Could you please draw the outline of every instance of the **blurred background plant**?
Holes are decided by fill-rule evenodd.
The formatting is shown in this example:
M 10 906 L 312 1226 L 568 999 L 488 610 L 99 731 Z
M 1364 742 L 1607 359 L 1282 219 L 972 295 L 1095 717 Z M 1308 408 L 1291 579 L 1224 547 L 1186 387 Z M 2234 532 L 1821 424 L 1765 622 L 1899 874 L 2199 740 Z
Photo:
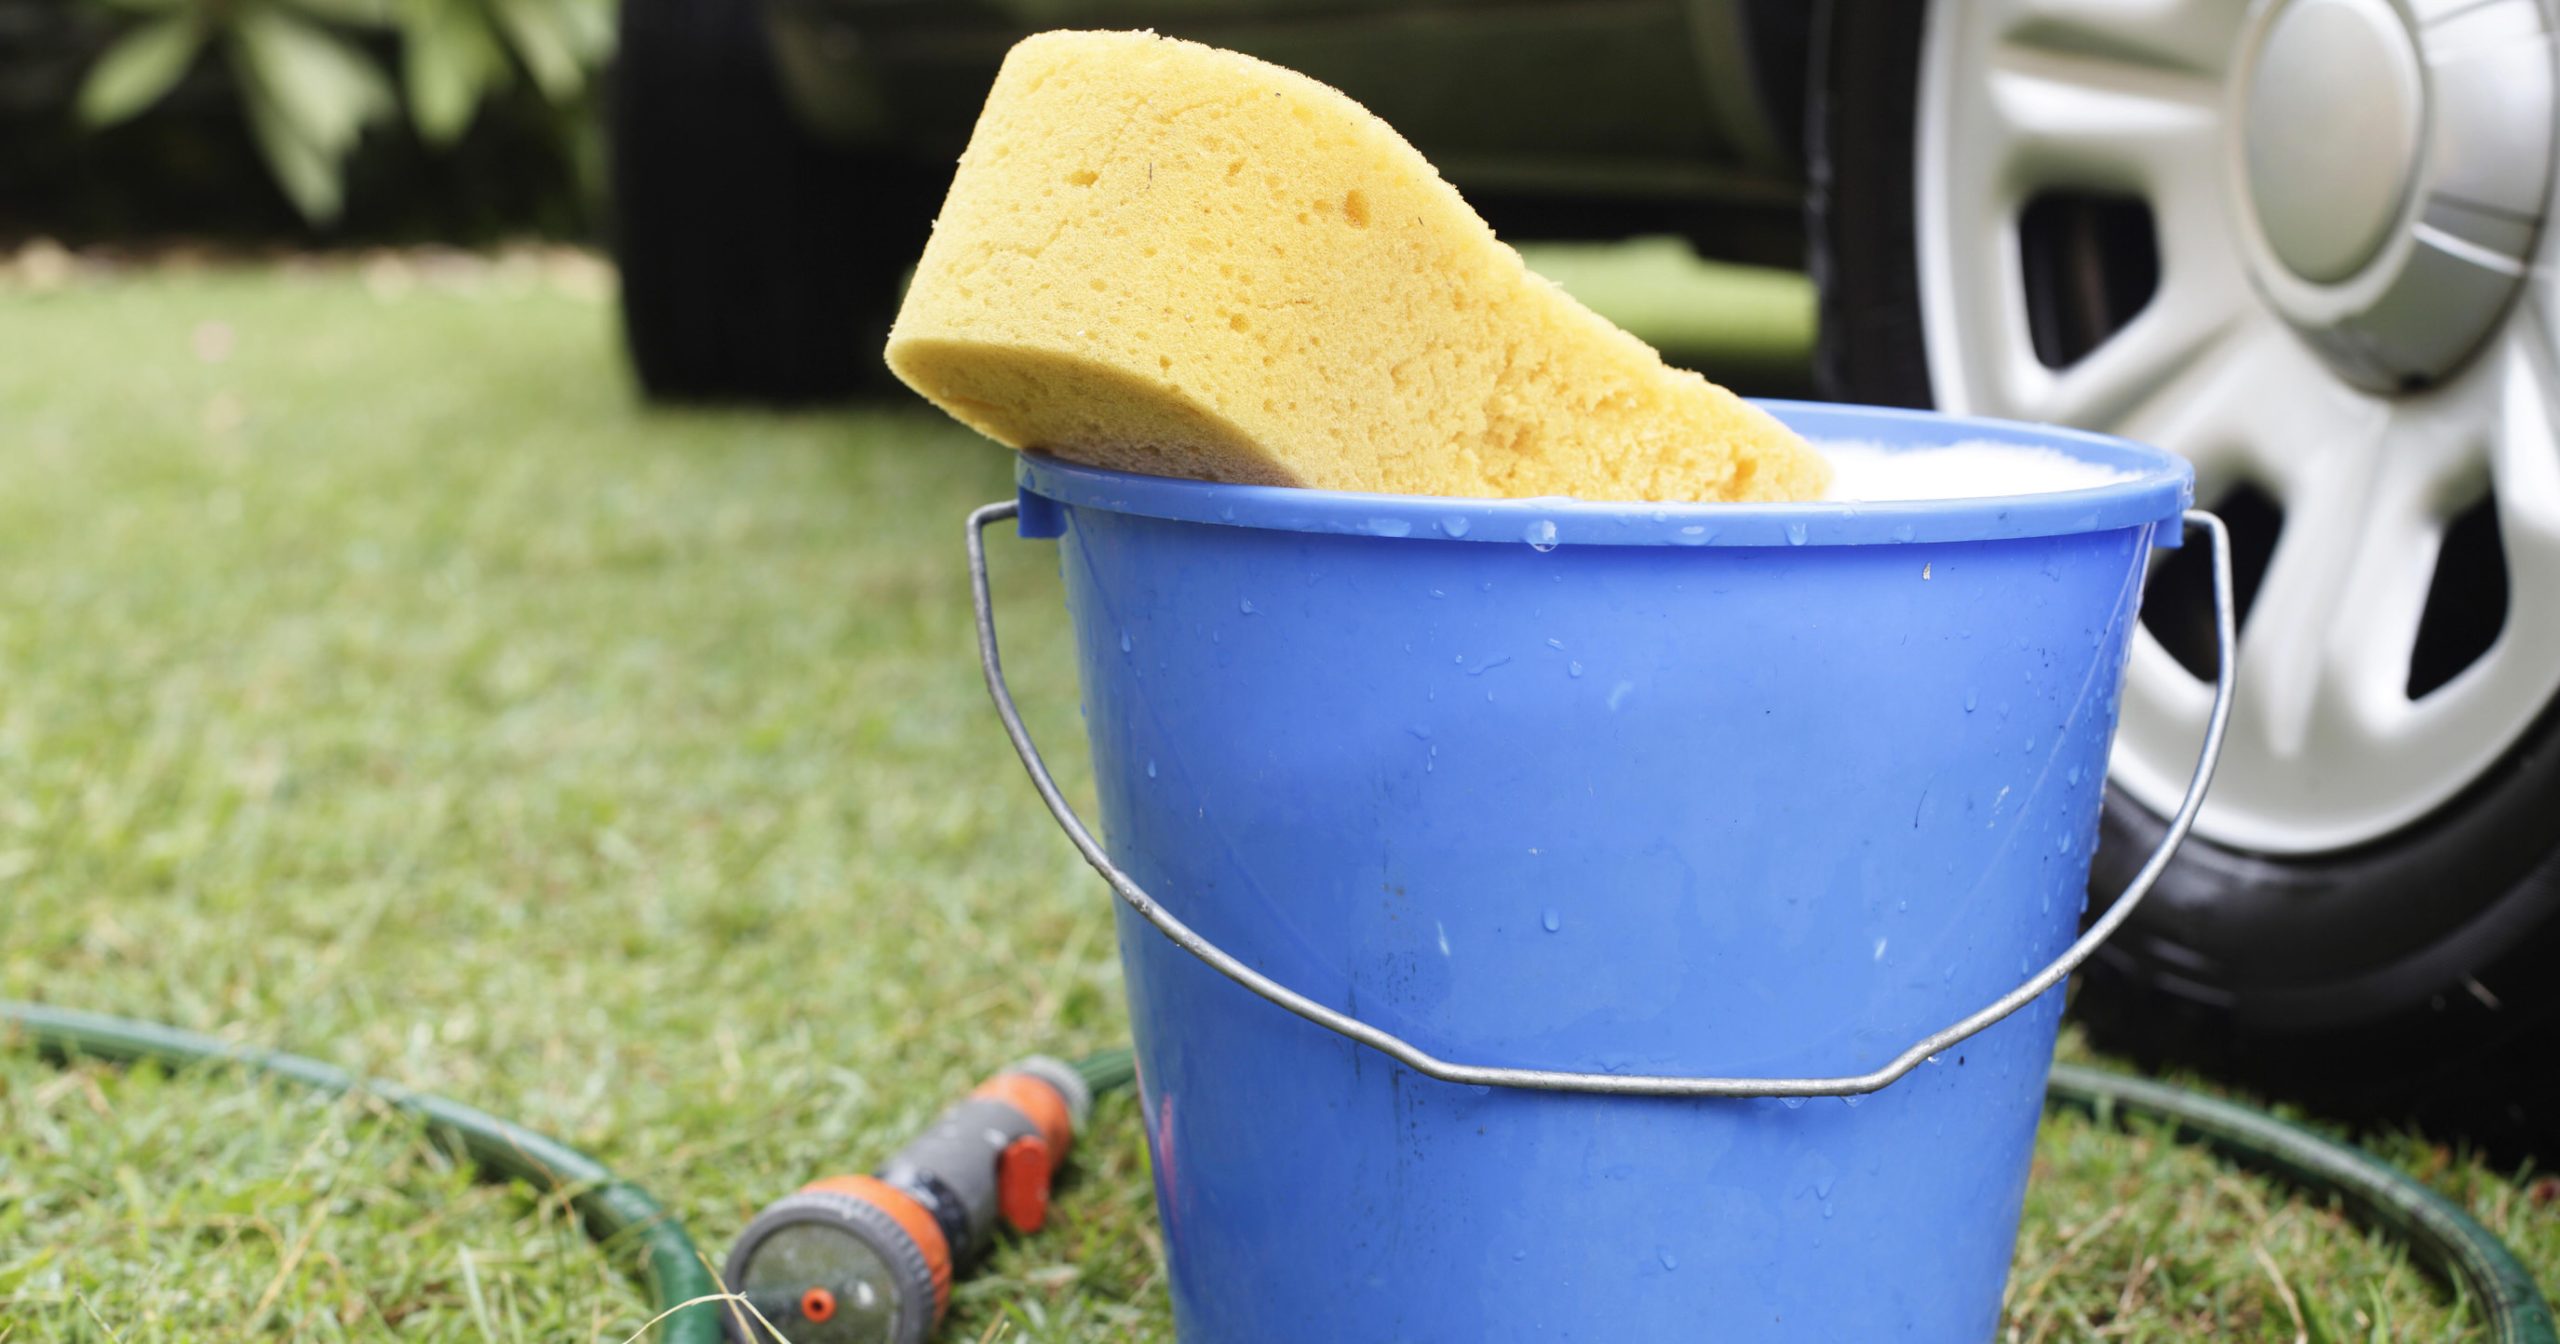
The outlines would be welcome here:
M 341 237 L 465 239 L 502 234 L 584 235 L 600 213 L 602 158 L 593 107 L 614 34 L 610 0 L 0 0 L 0 200 L 0 229 L 126 238 L 163 232 L 266 237 L 323 231 Z

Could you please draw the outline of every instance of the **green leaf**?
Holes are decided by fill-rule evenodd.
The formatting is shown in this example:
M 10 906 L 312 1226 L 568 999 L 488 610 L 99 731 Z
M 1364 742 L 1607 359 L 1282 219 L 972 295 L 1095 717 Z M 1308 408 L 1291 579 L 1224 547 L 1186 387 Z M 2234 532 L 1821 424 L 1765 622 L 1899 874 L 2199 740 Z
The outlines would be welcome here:
M 359 27 L 380 27 L 393 21 L 393 7 L 387 0 L 289 0 L 293 7 L 316 18 Z
M 265 96 L 274 114 L 300 139 L 334 159 L 352 147 L 365 125 L 390 110 L 394 102 L 387 80 L 366 54 L 332 32 L 271 7 L 246 11 L 233 23 L 232 34 L 247 82 Z
M 590 72 L 601 69 L 615 47 L 617 16 L 611 0 L 553 0 L 557 5 L 582 61 Z
M 161 99 L 190 68 L 202 44 L 203 32 L 193 15 L 174 15 L 144 24 L 123 36 L 101 55 L 88 74 L 78 95 L 78 115 L 90 127 L 106 127 L 130 119 Z
M 588 51 L 582 27 L 569 15 L 562 0 L 490 0 L 501 26 L 505 29 L 514 51 L 546 98 L 555 104 L 569 101 L 583 89 L 586 76 L 585 57 L 601 54 Z
M 417 0 L 408 7 L 403 40 L 404 79 L 411 117 L 423 139 L 432 145 L 446 146 L 462 135 L 487 92 L 510 74 L 504 51 L 479 7 L 464 0 Z
M 280 104 L 255 83 L 246 86 L 244 99 L 253 136 L 276 181 L 304 218 L 315 224 L 332 224 L 342 211 L 343 193 L 339 159 L 306 139 Z
M 386 80 L 368 57 L 339 36 L 273 6 L 244 11 L 233 21 L 231 50 L 242 81 L 254 137 L 278 182 L 305 217 L 315 223 L 333 222 L 342 206 L 341 164 L 367 124 L 391 108 L 393 100 Z

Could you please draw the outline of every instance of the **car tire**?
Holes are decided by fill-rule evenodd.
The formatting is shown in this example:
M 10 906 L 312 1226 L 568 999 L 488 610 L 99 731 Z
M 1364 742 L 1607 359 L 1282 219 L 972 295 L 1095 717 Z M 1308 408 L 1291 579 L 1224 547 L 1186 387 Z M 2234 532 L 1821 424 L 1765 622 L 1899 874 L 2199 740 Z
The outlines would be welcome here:
M 2325 852 L 2261 852 L 2191 836 L 2143 908 L 2081 976 L 2073 1009 L 2099 1046 L 2156 1065 L 2191 1065 L 2348 1119 L 2415 1122 L 2511 1156 L 2560 1151 L 2560 1073 L 2549 1066 L 2560 1043 L 2560 705 L 2551 706 L 2451 800 L 2383 835 Z M 1922 53 L 1947 5 L 1901 0 L 1827 0 L 1817 17 L 1807 114 L 1810 256 L 1822 308 L 1817 374 L 1827 394 L 1860 401 L 1927 407 L 1935 400 L 1918 222 Z M 2165 829 L 2158 813 L 2111 785 L 2093 875 L 2093 907 L 2119 892 Z M 2161 604 L 2172 566 L 2156 569 L 2149 599 Z M 2556 613 L 2513 608 L 2507 621 L 2553 620 Z
M 666 401 L 734 401 L 786 405 L 841 401 L 880 379 L 881 349 L 903 273 L 923 244 L 940 181 L 910 165 L 823 144 L 804 128 L 785 103 L 758 5 L 748 0 L 623 0 L 609 111 L 613 243 L 621 273 L 623 330 L 638 381 L 648 397 Z

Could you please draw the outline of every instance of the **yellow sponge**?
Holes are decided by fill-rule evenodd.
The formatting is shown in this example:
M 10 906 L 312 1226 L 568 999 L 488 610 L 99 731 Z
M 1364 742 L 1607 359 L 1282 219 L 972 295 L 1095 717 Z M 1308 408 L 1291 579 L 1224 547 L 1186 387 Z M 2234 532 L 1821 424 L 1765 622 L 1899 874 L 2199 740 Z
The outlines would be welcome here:
M 1146 33 L 1051 32 L 1021 41 L 1004 60 L 890 337 L 887 361 L 900 378 L 957 418 L 1009 446 L 1130 471 L 1216 480 L 1414 494 L 1667 501 L 1807 499 L 1820 496 L 1830 472 L 1821 458 L 1775 420 L 1695 374 L 1667 368 L 1653 351 L 1534 275 L 1412 147 L 1350 98 L 1314 80 L 1246 56 Z

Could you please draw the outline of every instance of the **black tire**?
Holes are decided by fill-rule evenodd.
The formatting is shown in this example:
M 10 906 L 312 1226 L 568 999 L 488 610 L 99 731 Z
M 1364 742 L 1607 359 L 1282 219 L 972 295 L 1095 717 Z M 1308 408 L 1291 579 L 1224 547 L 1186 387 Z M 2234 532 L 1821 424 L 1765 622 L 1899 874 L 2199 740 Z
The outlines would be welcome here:
M 2560 1152 L 2560 888 L 2560 706 L 2555 706 L 2508 756 L 2428 818 L 2346 852 L 2265 857 L 2191 837 L 2143 909 L 2081 977 L 2073 1009 L 2100 1046 L 2152 1063 L 2193 1065 L 2348 1119 L 2415 1122 L 2513 1156 Z M 1822 296 L 1818 375 L 1830 396 L 1916 407 L 1932 403 L 1915 248 L 1914 136 L 1919 55 L 1931 5 L 1913 0 L 1827 0 L 1817 20 L 1807 127 L 1811 266 Z M 2092 880 L 2096 901 L 2112 900 L 2164 829 L 2160 817 L 2111 788 Z
M 609 114 L 615 251 L 621 268 L 623 331 L 641 388 L 653 399 L 801 404 L 841 400 L 880 380 L 881 350 L 901 276 L 922 246 L 943 180 L 912 165 L 823 145 L 794 117 L 782 94 L 757 0 L 624 0 Z

